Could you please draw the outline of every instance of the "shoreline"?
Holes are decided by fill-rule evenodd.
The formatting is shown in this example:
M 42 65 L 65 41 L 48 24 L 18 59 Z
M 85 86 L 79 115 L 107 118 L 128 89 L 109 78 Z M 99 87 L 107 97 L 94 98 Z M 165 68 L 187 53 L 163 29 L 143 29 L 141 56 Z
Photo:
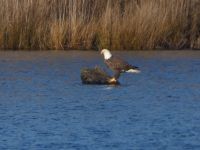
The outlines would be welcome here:
M 101 50 L 87 49 L 35 49 L 37 50 L 31 49 L 19 49 L 15 50 L 11 49 L 3 49 L 1 50 L 0 51 L 1 52 L 24 52 L 22 51 L 27 52 L 49 52 L 47 51 L 52 52 L 57 52 L 61 51 L 59 52 L 65 51 L 69 52 L 71 51 L 75 51 L 79 52 L 77 51 L 86 52 L 97 52 Z M 111 51 L 118 52 L 129 52 L 133 51 L 134 53 L 134 51 L 139 52 L 137 51 L 152 52 L 150 51 L 154 52 L 159 51 L 157 52 L 164 51 L 200 51 L 200 49 L 131 49 L 121 50 L 117 50 L 111 49 Z

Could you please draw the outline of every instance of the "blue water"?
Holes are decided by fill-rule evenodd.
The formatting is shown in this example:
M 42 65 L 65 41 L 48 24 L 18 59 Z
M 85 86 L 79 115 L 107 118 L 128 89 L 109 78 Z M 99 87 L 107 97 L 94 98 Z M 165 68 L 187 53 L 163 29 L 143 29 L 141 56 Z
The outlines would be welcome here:
M 80 71 L 82 67 L 91 67 L 98 65 L 105 67 L 101 56 L 96 52 L 88 52 L 70 51 L 68 52 L 0 52 L 0 150 L 19 150 L 159 150 L 200 150 L 200 144 L 200 52 L 196 51 L 191 51 L 123 52 L 115 52 L 115 54 L 127 59 L 131 63 L 141 68 L 142 73 L 137 75 L 129 74 L 125 74 L 120 78 L 121 86 L 114 86 L 82 85 L 80 78 Z

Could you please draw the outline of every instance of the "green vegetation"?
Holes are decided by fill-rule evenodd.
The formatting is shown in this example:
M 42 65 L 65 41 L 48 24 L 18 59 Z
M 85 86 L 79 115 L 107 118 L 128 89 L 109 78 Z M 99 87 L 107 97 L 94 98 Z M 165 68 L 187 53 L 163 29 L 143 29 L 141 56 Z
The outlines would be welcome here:
M 0 49 L 69 49 L 94 49 L 105 48 L 122 50 L 129 49 L 157 49 L 155 48 L 169 49 L 200 48 L 200 0 L 0 0 Z

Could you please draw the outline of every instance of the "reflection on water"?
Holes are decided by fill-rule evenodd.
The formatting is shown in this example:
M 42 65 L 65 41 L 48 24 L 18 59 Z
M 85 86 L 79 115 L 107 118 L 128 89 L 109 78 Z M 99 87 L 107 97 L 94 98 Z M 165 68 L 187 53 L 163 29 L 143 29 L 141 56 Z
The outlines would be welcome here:
M 83 52 L 71 51 L 69 52 L 0 52 L 0 149 L 44 149 L 48 150 L 63 149 L 79 149 L 83 150 L 106 149 L 110 150 L 135 149 L 186 149 L 199 150 L 200 148 L 200 85 L 200 52 L 196 51 L 164 51 L 156 52 L 152 51 L 148 52 L 114 52 L 118 55 L 125 58 L 131 63 L 140 67 L 143 73 L 137 75 L 127 74 L 122 75 L 120 81 L 122 86 L 86 85 L 82 85 L 80 79 L 80 71 L 82 67 L 92 67 L 96 65 L 104 65 L 99 53 L 95 52 Z

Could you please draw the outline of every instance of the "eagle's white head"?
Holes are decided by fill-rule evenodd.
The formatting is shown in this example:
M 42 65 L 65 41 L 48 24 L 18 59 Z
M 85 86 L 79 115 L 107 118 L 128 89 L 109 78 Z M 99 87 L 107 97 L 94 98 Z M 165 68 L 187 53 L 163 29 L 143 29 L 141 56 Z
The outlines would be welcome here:
M 101 54 L 105 55 L 104 56 L 104 59 L 107 60 L 111 58 L 112 56 L 111 52 L 107 49 L 103 49 L 101 50 Z

